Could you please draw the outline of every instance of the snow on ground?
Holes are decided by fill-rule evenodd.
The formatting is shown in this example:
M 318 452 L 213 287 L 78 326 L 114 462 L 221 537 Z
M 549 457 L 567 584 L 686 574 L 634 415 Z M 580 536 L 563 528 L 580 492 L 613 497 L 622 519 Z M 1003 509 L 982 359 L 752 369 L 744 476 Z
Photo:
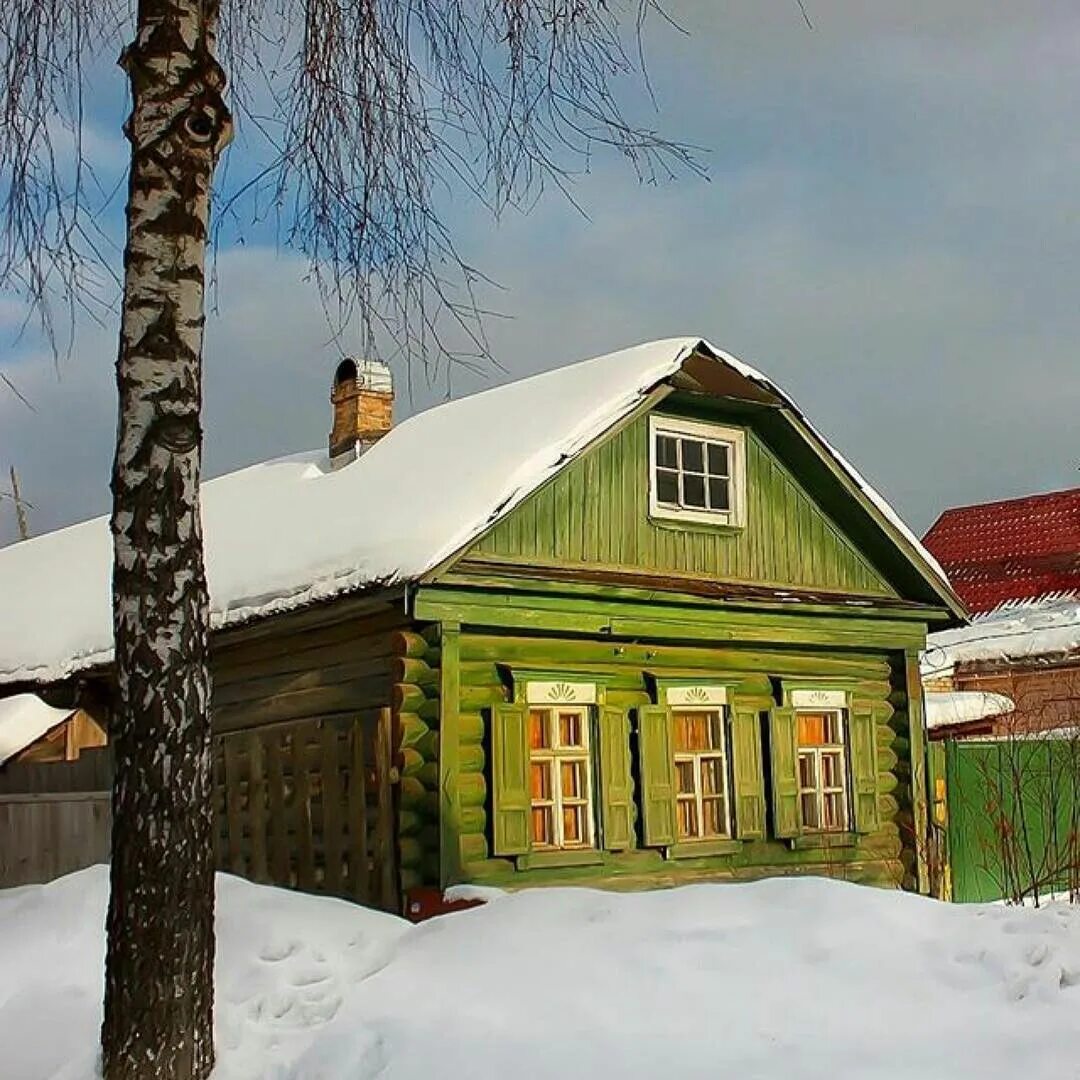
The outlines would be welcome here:
M 1061 906 L 1038 909 L 953 905 L 821 879 L 777 879 L 744 885 L 706 885 L 627 895 L 580 889 L 538 890 L 492 897 L 489 904 L 415 926 L 339 902 L 286 893 L 222 876 L 219 880 L 218 1065 L 214 1080 L 264 1076 L 273 1080 L 604 1077 L 881 1078 L 1074 1078 L 1080 1074 L 1080 910 Z M 92 1075 L 97 1030 L 107 876 L 95 867 L 52 884 L 0 893 L 0 1039 L 6 1080 L 85 1080 Z

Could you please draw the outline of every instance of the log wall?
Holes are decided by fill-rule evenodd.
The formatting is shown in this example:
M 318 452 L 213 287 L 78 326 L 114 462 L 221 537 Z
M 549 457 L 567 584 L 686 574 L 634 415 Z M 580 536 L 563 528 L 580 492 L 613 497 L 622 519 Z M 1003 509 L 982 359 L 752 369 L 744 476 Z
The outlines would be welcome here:
M 613 887 L 632 888 L 704 879 L 741 878 L 808 872 L 882 885 L 916 887 L 915 850 L 903 664 L 885 654 L 771 651 L 752 648 L 629 644 L 488 633 L 461 634 L 456 796 L 459 816 L 459 880 L 523 885 L 574 880 Z M 487 760 L 491 706 L 511 699 L 509 673 L 515 668 L 573 672 L 574 677 L 602 676 L 608 704 L 630 709 L 651 702 L 645 673 L 660 677 L 688 677 L 727 682 L 739 703 L 765 711 L 774 704 L 772 679 L 837 677 L 859 698 L 872 702 L 876 722 L 879 803 L 882 825 L 875 834 L 857 837 L 855 844 L 801 848 L 778 840 L 744 841 L 738 853 L 666 860 L 658 850 L 639 848 L 623 853 L 604 853 L 601 865 L 520 871 L 510 859 L 491 858 L 491 798 Z

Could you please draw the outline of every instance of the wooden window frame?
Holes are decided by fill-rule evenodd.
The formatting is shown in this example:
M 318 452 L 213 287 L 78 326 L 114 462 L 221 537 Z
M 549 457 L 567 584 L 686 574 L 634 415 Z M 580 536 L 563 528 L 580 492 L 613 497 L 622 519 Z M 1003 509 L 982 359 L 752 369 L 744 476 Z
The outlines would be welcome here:
M 649 496 L 649 514 L 655 519 L 737 527 L 744 527 L 746 518 L 746 435 L 745 429 L 719 424 L 660 415 L 650 415 L 648 428 Z M 658 464 L 656 446 L 660 434 L 677 439 L 686 438 L 726 446 L 729 457 L 728 493 L 730 506 L 726 509 L 714 509 L 685 506 L 682 499 L 684 470 L 680 462 L 674 471 L 679 478 L 680 503 L 660 502 L 657 482 Z M 705 472 L 701 474 L 706 480 L 712 475 L 708 470 L 706 450 Z
M 808 835 L 828 835 L 849 833 L 852 827 L 852 787 L 850 761 L 848 709 L 834 706 L 826 707 L 803 705 L 794 708 L 796 731 L 796 768 L 798 795 L 798 810 L 801 831 Z M 837 718 L 839 741 L 806 747 L 798 739 L 799 717 L 806 714 L 824 714 Z M 839 824 L 831 826 L 824 824 L 826 795 L 841 795 L 842 820 Z M 842 783 L 840 787 L 824 785 L 823 758 L 838 756 L 840 760 L 839 770 Z M 805 756 L 813 759 L 815 783 L 812 787 L 803 786 L 801 762 Z M 813 795 L 818 824 L 813 825 L 806 822 L 802 802 L 806 795 Z
M 729 719 L 726 705 L 668 705 L 671 725 L 673 760 L 677 777 L 679 763 L 689 761 L 693 764 L 694 798 L 698 836 L 683 836 L 678 834 L 680 819 L 679 808 L 681 803 L 687 801 L 686 797 L 680 794 L 677 781 L 674 788 L 676 840 L 677 846 L 689 848 L 701 844 L 727 843 L 735 840 L 735 828 L 732 809 L 732 786 L 730 776 L 731 763 Z M 714 714 L 719 717 L 720 739 L 720 749 L 697 752 L 679 751 L 674 748 L 675 719 L 677 713 Z M 725 832 L 718 835 L 704 835 L 704 799 L 701 766 L 705 760 L 717 760 L 721 761 L 722 793 Z
M 546 702 L 527 706 L 530 726 L 533 712 L 545 713 L 550 746 L 539 750 L 530 746 L 528 762 L 530 775 L 534 764 L 543 763 L 548 768 L 551 799 L 537 800 L 530 791 L 530 852 L 538 854 L 588 852 L 597 851 L 596 804 L 592 723 L 592 709 L 589 705 L 567 704 L 551 704 Z M 586 798 L 567 802 L 562 791 L 562 766 L 564 762 L 580 762 Z M 585 836 L 583 842 L 565 843 L 564 809 L 570 806 L 584 806 Z M 566 747 L 560 745 L 558 715 L 574 712 L 581 720 L 582 744 Z M 553 843 L 547 844 L 537 841 L 532 833 L 532 812 L 540 806 L 551 808 Z

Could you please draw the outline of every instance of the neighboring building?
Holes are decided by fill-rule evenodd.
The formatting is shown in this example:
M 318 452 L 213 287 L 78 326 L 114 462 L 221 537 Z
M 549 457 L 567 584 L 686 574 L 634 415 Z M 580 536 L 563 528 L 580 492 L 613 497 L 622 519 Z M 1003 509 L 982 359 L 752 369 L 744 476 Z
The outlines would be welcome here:
M 219 770 L 247 770 L 241 794 L 223 799 L 224 865 L 270 880 L 293 881 L 295 860 L 318 865 L 317 887 L 346 893 L 340 846 L 310 839 L 364 777 L 347 764 L 318 774 L 320 760 L 338 761 L 337 728 L 391 713 L 398 770 L 396 847 L 402 889 L 470 882 L 512 887 L 568 881 L 634 889 L 686 881 L 808 872 L 925 890 L 926 789 L 919 658 L 929 629 L 956 626 L 965 610 L 934 562 L 886 505 L 768 378 L 697 338 L 652 343 L 545 373 L 431 409 L 391 429 L 386 371 L 345 361 L 335 376 L 332 451 L 273 460 L 204 484 L 203 513 L 213 617 L 214 714 Z M 0 550 L 0 693 L 48 686 L 55 695 L 107 688 L 111 649 L 108 527 L 101 519 Z M 263 842 L 280 835 L 302 846 L 274 862 Z
M 943 709 L 938 716 L 945 722 L 932 726 L 932 737 L 1009 737 L 1065 729 L 1080 729 L 1080 595 L 1052 597 L 1006 604 L 992 612 L 975 618 L 969 626 L 931 634 L 922 666 L 929 710 L 933 711 L 932 699 L 939 692 L 959 692 L 968 699 L 951 719 Z M 987 708 L 979 714 L 979 695 L 985 696 Z M 1010 700 L 1014 708 L 1002 706 L 1001 698 Z
M 923 542 L 945 570 L 956 591 L 973 613 L 988 612 L 1008 602 L 1038 599 L 1045 596 L 1080 591 L 1080 487 L 1068 490 L 945 510 L 927 533 Z
M 77 760 L 83 750 L 106 745 L 106 732 L 84 709 L 53 708 L 35 695 L 27 693 L 0 698 L 0 767 L 21 762 L 45 763 Z

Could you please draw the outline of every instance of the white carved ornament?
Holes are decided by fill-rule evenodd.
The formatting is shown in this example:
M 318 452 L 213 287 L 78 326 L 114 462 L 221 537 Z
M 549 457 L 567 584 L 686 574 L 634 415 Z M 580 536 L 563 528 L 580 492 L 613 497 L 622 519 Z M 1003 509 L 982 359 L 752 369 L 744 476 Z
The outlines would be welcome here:
M 804 689 L 791 691 L 791 705 L 796 708 L 847 708 L 847 694 L 844 690 Z
M 699 684 L 686 686 L 668 687 L 666 691 L 666 705 L 671 706 L 723 706 L 727 704 L 727 687 L 722 685 Z
M 560 681 L 529 681 L 526 685 L 526 702 L 531 705 L 555 705 L 562 704 L 591 705 L 597 702 L 597 691 L 595 683 Z

